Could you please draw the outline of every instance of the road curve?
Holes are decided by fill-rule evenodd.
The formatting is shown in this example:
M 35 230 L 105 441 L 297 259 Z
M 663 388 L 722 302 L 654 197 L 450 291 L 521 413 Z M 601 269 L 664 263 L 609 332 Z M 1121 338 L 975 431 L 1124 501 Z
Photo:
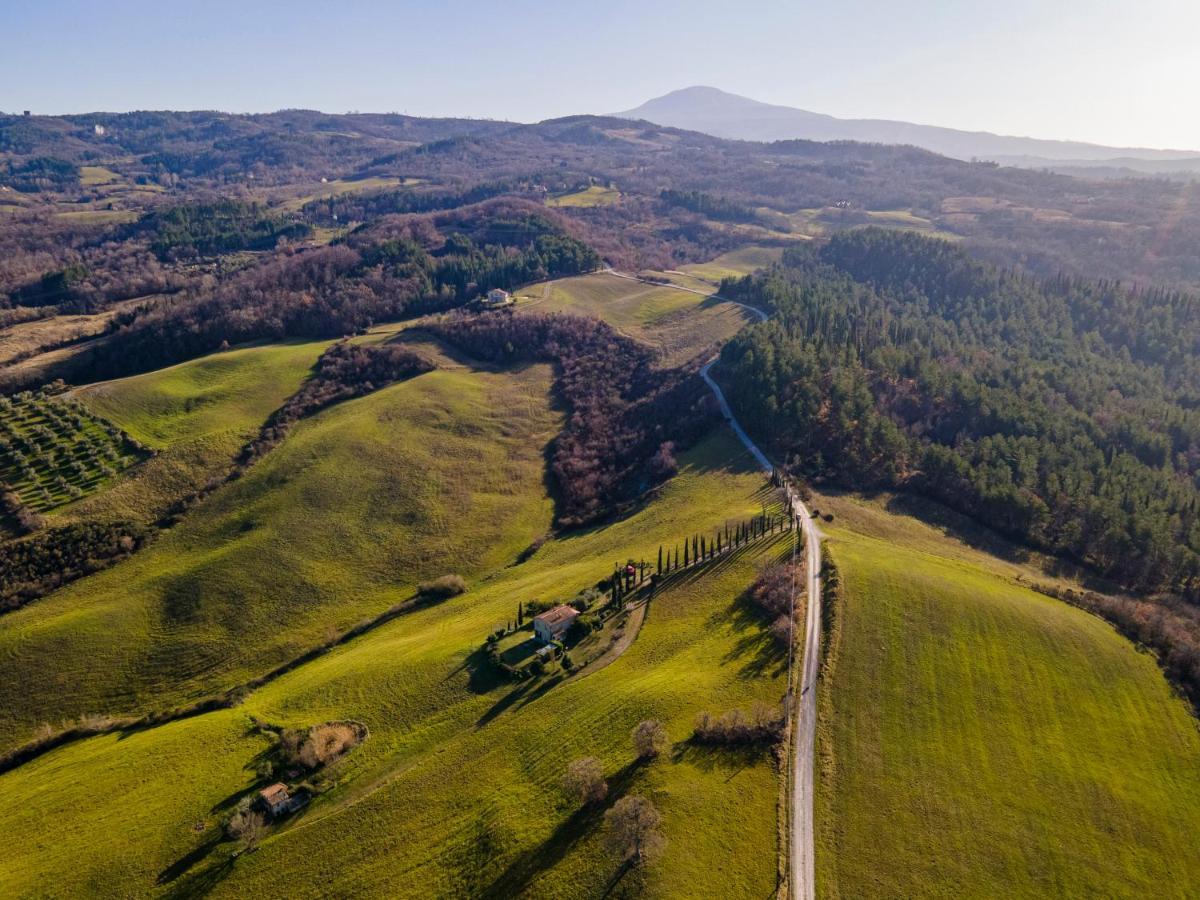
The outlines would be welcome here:
M 805 636 L 799 695 L 795 695 L 789 682 L 789 712 L 792 720 L 791 775 L 791 796 L 792 806 L 789 855 L 789 893 L 791 900 L 813 900 L 815 893 L 813 803 L 816 691 L 821 635 L 821 576 L 820 531 L 805 504 L 789 486 L 787 494 L 791 509 L 800 520 L 805 541 L 807 598 Z M 776 468 L 745 432 L 734 416 L 721 388 L 711 376 L 710 370 L 719 357 L 714 357 L 700 369 L 700 374 L 712 392 L 726 421 L 763 470 L 769 473 Z M 738 305 L 765 321 L 769 317 L 765 311 L 718 295 L 673 284 L 661 284 L 661 286 L 713 297 Z M 649 284 L 658 284 L 607 268 L 608 274 Z

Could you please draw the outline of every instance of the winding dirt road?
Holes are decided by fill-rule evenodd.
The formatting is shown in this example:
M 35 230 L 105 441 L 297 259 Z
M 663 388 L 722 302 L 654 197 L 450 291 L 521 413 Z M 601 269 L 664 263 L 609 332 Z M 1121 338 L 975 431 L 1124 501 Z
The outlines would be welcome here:
M 790 770 L 792 803 L 789 852 L 790 896 L 793 900 L 812 900 L 815 896 L 814 836 L 813 821 L 813 784 L 816 711 L 816 683 L 818 671 L 821 631 L 821 576 L 820 531 L 806 506 L 792 489 L 787 488 L 788 500 L 794 513 L 800 520 L 805 541 L 807 606 L 805 639 L 799 695 L 795 695 L 789 682 L 789 708 L 792 738 Z M 719 385 L 711 376 L 710 371 L 718 357 L 714 357 L 701 368 L 700 374 L 712 392 L 727 423 L 764 471 L 770 473 L 776 468 L 751 439 L 736 419 Z M 661 286 L 713 297 L 740 306 L 766 322 L 768 314 L 763 310 L 707 292 L 672 284 Z M 618 272 L 610 268 L 604 271 L 617 277 L 640 281 L 636 276 Z

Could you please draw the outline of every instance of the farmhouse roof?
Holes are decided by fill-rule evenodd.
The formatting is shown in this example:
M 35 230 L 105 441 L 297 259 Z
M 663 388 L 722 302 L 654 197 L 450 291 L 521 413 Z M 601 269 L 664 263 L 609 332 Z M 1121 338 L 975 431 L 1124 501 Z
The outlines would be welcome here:
M 265 788 L 260 791 L 260 796 L 269 804 L 273 804 L 288 799 L 288 792 L 286 786 L 282 783 L 276 783 Z
M 538 620 L 545 622 L 548 626 L 554 626 L 561 623 L 571 621 L 579 615 L 579 611 L 568 605 L 559 605 L 534 617 Z

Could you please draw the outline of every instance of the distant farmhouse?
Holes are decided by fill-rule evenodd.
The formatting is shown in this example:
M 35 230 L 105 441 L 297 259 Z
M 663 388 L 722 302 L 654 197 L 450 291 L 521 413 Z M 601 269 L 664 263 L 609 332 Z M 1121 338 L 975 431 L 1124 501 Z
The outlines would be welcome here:
M 488 291 L 485 297 L 481 299 L 481 305 L 487 308 L 497 308 L 507 306 L 515 302 L 510 293 L 501 289 L 495 288 Z
M 534 617 L 533 624 L 535 635 L 545 643 L 549 643 L 562 640 L 566 633 L 579 615 L 579 611 L 568 605 L 560 605 Z

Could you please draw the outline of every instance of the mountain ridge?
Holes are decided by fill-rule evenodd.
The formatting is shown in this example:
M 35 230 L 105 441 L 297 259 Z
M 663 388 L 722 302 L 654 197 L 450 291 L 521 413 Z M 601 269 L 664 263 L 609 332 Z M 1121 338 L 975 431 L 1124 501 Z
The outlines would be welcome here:
M 1036 167 L 1070 164 L 1074 166 L 1111 165 L 1118 159 L 1123 168 L 1134 168 L 1144 162 L 1154 164 L 1146 170 L 1161 174 L 1172 162 L 1187 163 L 1200 159 L 1200 151 L 1145 148 L 1112 147 L 1085 142 L 1015 136 L 882 119 L 847 119 L 787 106 L 765 103 L 708 86 L 694 86 L 669 92 L 626 111 L 612 114 L 616 117 L 647 120 L 657 124 L 690 129 L 725 138 L 762 141 L 801 139 L 824 141 L 846 140 L 890 144 L 909 144 L 959 159 L 988 159 L 1003 164 Z M 1180 168 L 1195 171 L 1190 164 Z

